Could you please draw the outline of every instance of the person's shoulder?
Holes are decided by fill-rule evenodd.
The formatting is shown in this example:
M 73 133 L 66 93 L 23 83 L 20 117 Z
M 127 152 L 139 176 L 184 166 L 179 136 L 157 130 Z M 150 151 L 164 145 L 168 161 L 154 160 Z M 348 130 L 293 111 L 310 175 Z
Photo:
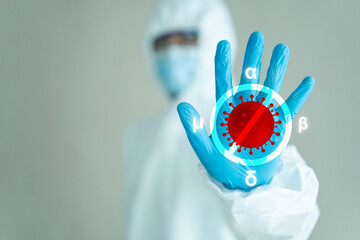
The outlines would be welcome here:
M 159 113 L 155 114 L 139 118 L 128 125 L 125 129 L 124 133 L 122 137 L 122 141 L 124 146 L 131 147 L 135 145 L 140 145 L 144 142 L 152 141 L 151 140 L 151 138 L 155 135 L 159 127 L 159 123 L 160 123 L 163 117 L 163 113 Z
M 155 134 L 154 130 L 158 121 L 162 117 L 158 115 L 154 116 L 144 117 L 133 122 L 126 127 L 122 136 L 121 144 L 122 150 L 122 157 L 126 163 L 130 159 L 133 161 L 137 159 L 133 157 L 137 155 L 136 151 L 134 152 L 135 149 L 141 148 L 147 144 Z

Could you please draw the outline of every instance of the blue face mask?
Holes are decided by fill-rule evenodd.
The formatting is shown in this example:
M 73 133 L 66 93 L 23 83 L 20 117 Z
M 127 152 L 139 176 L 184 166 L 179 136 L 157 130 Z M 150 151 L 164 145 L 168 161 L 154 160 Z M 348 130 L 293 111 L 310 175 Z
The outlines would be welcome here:
M 176 96 L 190 85 L 193 80 L 197 69 L 198 61 L 198 48 L 195 46 L 178 46 L 174 45 L 169 47 L 164 51 L 156 53 L 156 66 L 161 82 L 165 88 L 168 93 L 172 96 Z

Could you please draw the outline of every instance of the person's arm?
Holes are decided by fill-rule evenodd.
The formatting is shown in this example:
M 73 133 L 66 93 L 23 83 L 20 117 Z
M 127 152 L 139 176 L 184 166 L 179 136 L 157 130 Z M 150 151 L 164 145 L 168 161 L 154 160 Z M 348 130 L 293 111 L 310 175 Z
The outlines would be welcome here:
M 199 163 L 199 170 L 205 181 L 216 193 L 224 204 L 225 208 L 229 215 L 229 223 L 234 220 L 233 229 L 241 238 L 260 240 L 258 239 L 307 239 L 312 231 L 319 217 L 319 211 L 316 200 L 318 192 L 319 184 L 314 172 L 310 167 L 308 167 L 298 152 L 295 146 L 289 146 L 283 153 L 278 167 L 271 182 L 267 185 L 260 186 L 249 192 L 244 192 L 240 190 L 231 190 L 227 188 L 221 183 L 211 177 L 203 166 Z
M 286 116 L 277 114 L 277 110 L 270 110 L 275 114 L 274 120 L 277 124 L 276 129 L 276 134 L 263 150 L 261 146 L 253 146 L 246 149 L 241 149 L 241 145 L 250 132 L 254 134 L 259 132 L 251 127 L 255 125 L 253 118 L 260 116 L 254 113 L 247 124 L 247 131 L 239 128 L 242 138 L 237 142 L 240 137 L 230 134 L 230 138 L 235 138 L 238 152 L 245 155 L 240 163 L 230 159 L 235 150 L 230 148 L 220 151 L 217 147 L 219 143 L 213 134 L 209 135 L 203 127 L 193 131 L 194 118 L 200 119 L 198 112 L 188 103 L 179 103 L 178 108 L 179 115 L 190 143 L 204 168 L 202 172 L 208 174 L 211 185 L 225 202 L 228 207 L 231 218 L 236 220 L 229 219 L 229 224 L 233 225 L 240 239 L 306 239 L 317 221 L 319 213 L 316 203 L 318 188 L 318 182 L 312 169 L 307 166 L 294 147 L 288 149 L 281 154 L 270 159 L 268 152 L 273 153 L 281 143 L 288 127 L 287 123 L 294 118 L 312 91 L 315 81 L 312 77 L 306 77 L 287 99 L 284 103 L 278 103 L 288 108 Z M 264 36 L 259 32 L 255 32 L 250 36 L 246 50 L 239 87 L 251 84 L 252 95 L 250 95 L 250 99 L 265 99 L 260 90 L 258 96 L 256 92 L 259 80 L 261 61 L 264 45 Z M 238 91 L 232 87 L 231 47 L 227 41 L 221 41 L 218 45 L 215 57 L 215 66 L 216 100 L 226 99 L 229 95 L 235 102 L 235 106 L 242 105 L 242 96 L 234 98 Z M 271 102 L 272 96 L 276 96 L 281 87 L 289 58 L 289 50 L 285 44 L 278 44 L 273 51 L 263 89 L 269 92 Z M 248 67 L 256 69 L 256 77 L 250 78 L 245 75 Z M 248 114 L 243 112 L 242 118 L 233 124 L 243 124 Z M 235 108 L 233 104 L 229 104 L 230 108 L 223 112 L 230 119 L 229 111 Z M 263 154 L 261 158 L 257 158 L 252 155 L 251 148 L 260 156 L 260 147 Z M 229 133 L 220 134 L 227 138 Z M 256 124 L 267 124 L 261 121 Z M 258 159 L 264 161 L 258 164 Z M 236 102 L 239 97 L 241 102 Z M 219 123 L 214 120 L 214 125 Z M 270 108 L 275 106 L 270 104 Z

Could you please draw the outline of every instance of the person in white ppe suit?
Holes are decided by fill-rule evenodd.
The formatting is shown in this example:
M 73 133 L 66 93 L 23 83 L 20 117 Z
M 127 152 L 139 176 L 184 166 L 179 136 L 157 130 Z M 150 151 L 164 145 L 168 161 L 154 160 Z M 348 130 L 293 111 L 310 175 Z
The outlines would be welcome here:
M 294 146 L 288 146 L 282 154 L 279 164 L 270 183 L 260 186 L 249 192 L 238 189 L 229 189 L 209 175 L 198 159 L 187 138 L 177 112 L 177 105 L 181 102 L 190 102 L 207 122 L 209 118 L 215 93 L 214 80 L 214 56 L 218 42 L 225 39 L 231 43 L 232 55 L 236 55 L 236 36 L 229 11 L 221 0 L 163 0 L 158 2 L 149 22 L 146 39 L 146 51 L 152 68 L 168 95 L 170 100 L 166 110 L 156 117 L 139 122 L 130 127 L 124 138 L 124 164 L 126 195 L 125 204 L 126 240 L 189 240 L 202 239 L 211 240 L 228 239 L 307 239 L 315 225 L 319 216 L 319 212 L 316 201 L 318 190 L 318 182 L 312 169 L 307 166 Z

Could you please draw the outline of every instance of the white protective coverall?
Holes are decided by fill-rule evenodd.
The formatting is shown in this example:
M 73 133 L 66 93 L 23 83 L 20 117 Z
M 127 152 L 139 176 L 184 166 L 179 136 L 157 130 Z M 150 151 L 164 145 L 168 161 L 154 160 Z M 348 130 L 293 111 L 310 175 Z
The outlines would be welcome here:
M 146 40 L 146 48 L 151 64 L 154 64 L 153 39 L 162 34 L 190 28 L 199 30 L 198 45 L 201 57 L 197 73 L 193 84 L 175 100 L 171 102 L 165 111 L 154 118 L 139 122 L 130 127 L 124 139 L 124 155 L 125 188 L 126 236 L 128 240 L 186 240 L 281 239 L 307 239 L 320 215 L 316 202 L 318 190 L 318 181 L 312 169 L 307 166 L 293 145 L 283 152 L 279 166 L 270 184 L 258 187 L 250 192 L 226 189 L 222 184 L 211 178 L 201 164 L 190 145 L 178 116 L 176 108 L 179 102 L 186 101 L 192 104 L 199 112 L 208 127 L 210 113 L 215 102 L 214 55 L 218 41 L 225 39 L 231 43 L 233 55 L 236 51 L 236 37 L 230 15 L 222 0 L 165 0 L 158 3 L 150 19 Z

